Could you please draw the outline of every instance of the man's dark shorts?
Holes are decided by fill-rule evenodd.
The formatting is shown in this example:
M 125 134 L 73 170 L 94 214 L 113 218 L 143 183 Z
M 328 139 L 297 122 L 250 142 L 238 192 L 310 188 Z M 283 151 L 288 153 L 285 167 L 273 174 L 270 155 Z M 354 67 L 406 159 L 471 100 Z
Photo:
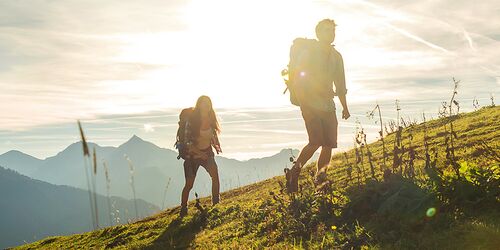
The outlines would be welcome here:
M 338 123 L 335 111 L 327 111 L 317 110 L 306 106 L 301 108 L 302 114 L 305 124 L 309 139 L 309 144 L 313 145 L 329 147 L 333 148 L 337 148 L 337 137 Z
M 205 152 L 206 152 L 209 156 L 207 160 L 195 159 L 186 159 L 184 162 L 184 169 L 185 177 L 186 179 L 195 178 L 198 170 L 200 166 L 203 166 L 211 176 L 215 173 L 217 172 L 217 165 L 214 158 L 214 154 L 211 148 L 211 147 L 206 150 L 201 150 Z

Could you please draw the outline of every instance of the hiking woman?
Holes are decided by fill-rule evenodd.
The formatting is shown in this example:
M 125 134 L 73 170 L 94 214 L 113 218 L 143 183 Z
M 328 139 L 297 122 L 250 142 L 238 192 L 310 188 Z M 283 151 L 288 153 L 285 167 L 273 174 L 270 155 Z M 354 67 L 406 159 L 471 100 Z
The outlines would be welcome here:
M 219 181 L 218 168 L 214 158 L 213 147 L 218 154 L 222 152 L 220 146 L 218 135 L 220 131 L 220 127 L 214 110 L 212 106 L 212 100 L 207 96 L 200 96 L 197 101 L 195 106 L 191 111 L 185 129 L 185 133 L 188 155 L 185 159 L 184 163 L 185 181 L 185 185 L 182 191 L 181 204 L 181 210 L 180 215 L 183 216 L 187 214 L 187 204 L 189 193 L 193 186 L 198 168 L 202 165 L 210 175 L 212 182 L 212 200 L 213 206 L 219 202 Z

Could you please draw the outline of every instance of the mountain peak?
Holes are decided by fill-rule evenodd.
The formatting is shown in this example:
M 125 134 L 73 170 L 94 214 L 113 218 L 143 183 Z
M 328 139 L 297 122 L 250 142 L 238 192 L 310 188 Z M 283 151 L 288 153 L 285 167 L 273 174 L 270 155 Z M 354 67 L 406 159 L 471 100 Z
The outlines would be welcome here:
M 144 142 L 144 140 L 138 136 L 134 134 L 126 143 L 130 143 L 129 142 L 133 143 Z
M 144 140 L 138 136 L 134 134 L 130 139 L 118 147 L 120 147 L 120 148 L 133 146 L 147 144 L 153 144 Z
M 15 157 L 27 157 L 38 160 L 41 160 L 33 156 L 27 154 L 18 150 L 10 150 L 10 151 L 3 153 L 5 154 L 0 154 L 0 157 L 10 157 L 8 156 Z
M 63 152 L 76 151 L 80 151 L 84 149 L 82 147 L 83 143 L 80 139 L 80 141 L 75 142 L 66 147 L 63 151 L 59 152 L 61 153 Z M 95 143 L 87 141 L 87 144 L 90 150 L 92 150 L 93 147 L 101 147 Z
M 143 140 L 141 138 L 134 134 L 131 138 L 130 140 Z
M 23 152 L 16 150 L 12 150 L 8 151 L 2 154 L 0 154 L 0 156 L 11 155 L 15 155 L 24 154 Z
M 297 149 L 287 148 L 285 148 L 281 150 L 278 154 L 290 154 L 292 153 L 294 155 L 298 154 L 301 151 Z

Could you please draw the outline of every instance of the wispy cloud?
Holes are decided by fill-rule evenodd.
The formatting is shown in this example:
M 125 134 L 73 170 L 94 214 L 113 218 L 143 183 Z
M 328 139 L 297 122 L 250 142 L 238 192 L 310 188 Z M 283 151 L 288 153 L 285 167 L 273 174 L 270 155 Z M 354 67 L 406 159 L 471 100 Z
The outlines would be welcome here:
M 56 1 L 52 2 L 42 1 L 1 1 L 0 6 L 0 56 L 3 60 L 0 64 L 0 95 L 3 106 L 0 112 L 1 129 L 21 129 L 35 125 L 61 122 L 77 118 L 89 118 L 103 112 L 103 107 L 109 106 L 109 101 L 117 97 L 114 101 L 121 105 L 118 100 L 128 98 L 117 96 L 120 88 L 110 91 L 108 87 L 111 83 L 138 79 L 147 72 L 162 69 L 166 66 L 146 63 L 115 60 L 124 45 L 123 41 L 115 38 L 115 34 L 174 31 L 185 29 L 181 16 L 181 9 L 185 4 L 181 1 L 145 1 L 140 4 L 132 1 L 85 1 Z M 126 106 L 143 106 L 146 99 L 138 100 L 129 98 Z

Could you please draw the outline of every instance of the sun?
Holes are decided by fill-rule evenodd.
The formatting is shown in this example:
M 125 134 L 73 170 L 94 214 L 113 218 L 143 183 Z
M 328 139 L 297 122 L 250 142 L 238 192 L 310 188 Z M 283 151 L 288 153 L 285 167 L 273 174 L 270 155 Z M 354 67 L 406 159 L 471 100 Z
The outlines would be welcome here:
M 314 28 L 317 22 L 332 13 L 324 6 L 306 1 L 226 1 L 220 0 L 210 1 L 194 0 L 185 7 L 182 18 L 187 26 L 185 30 L 150 33 L 129 34 L 115 37 L 121 42 L 120 53 L 115 59 L 120 62 L 129 62 L 137 64 L 137 70 L 153 65 L 155 70 L 147 69 L 134 84 L 126 84 L 129 93 L 140 93 L 147 97 L 146 103 L 153 108 L 189 105 L 198 95 L 208 95 L 212 97 L 216 106 L 229 108 L 246 107 L 273 107 L 290 105 L 287 96 L 282 94 L 285 87 L 280 73 L 287 65 L 289 58 L 289 50 L 292 40 L 298 37 L 314 37 Z M 338 37 L 349 35 L 349 27 L 357 23 L 341 23 L 341 32 Z M 363 57 L 363 62 L 367 62 L 367 58 L 353 50 L 352 56 Z M 348 58 L 356 61 L 361 58 Z M 123 87 L 116 91 L 124 91 Z

